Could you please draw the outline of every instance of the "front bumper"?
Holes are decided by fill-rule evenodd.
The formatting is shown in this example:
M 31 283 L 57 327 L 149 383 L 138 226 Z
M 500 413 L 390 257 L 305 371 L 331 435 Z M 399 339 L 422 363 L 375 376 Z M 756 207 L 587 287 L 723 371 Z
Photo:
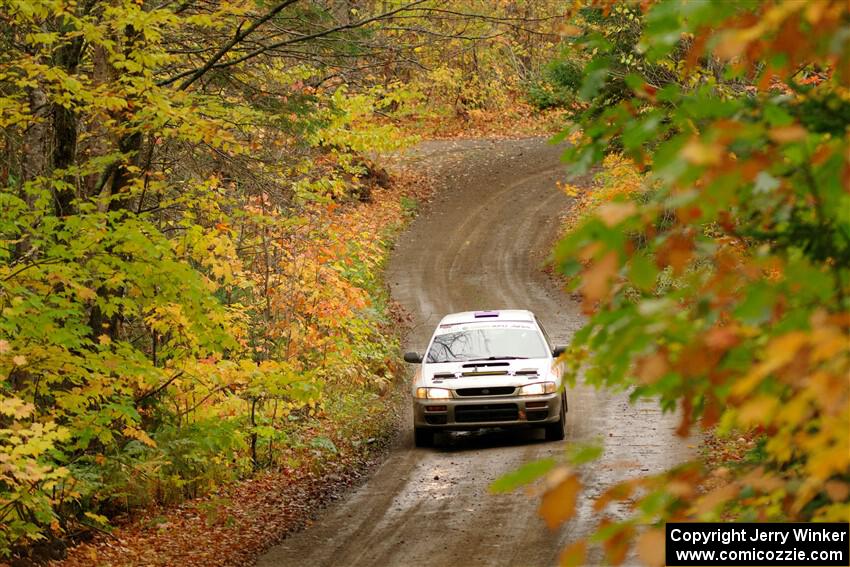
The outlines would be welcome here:
M 537 426 L 559 421 L 562 399 L 562 393 L 555 393 L 538 396 L 501 396 L 466 398 L 455 398 L 444 400 L 432 400 L 414 399 L 414 425 L 418 428 L 428 428 L 448 430 L 468 430 L 489 427 L 520 427 Z

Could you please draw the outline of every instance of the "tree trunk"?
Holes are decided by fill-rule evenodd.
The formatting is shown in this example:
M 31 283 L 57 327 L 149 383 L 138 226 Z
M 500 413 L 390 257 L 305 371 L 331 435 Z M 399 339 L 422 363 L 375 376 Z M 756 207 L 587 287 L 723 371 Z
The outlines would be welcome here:
M 59 104 L 54 103 L 52 107 L 53 131 L 52 169 L 65 170 L 75 164 L 76 160 L 78 132 L 77 117 L 73 110 Z M 66 174 L 62 179 L 65 185 L 54 188 L 54 197 L 56 213 L 59 217 L 67 216 L 73 213 L 73 201 L 76 196 L 76 176 Z M 82 39 L 80 38 L 59 48 L 54 56 L 55 64 L 71 75 L 75 74 L 78 68 L 82 53 Z

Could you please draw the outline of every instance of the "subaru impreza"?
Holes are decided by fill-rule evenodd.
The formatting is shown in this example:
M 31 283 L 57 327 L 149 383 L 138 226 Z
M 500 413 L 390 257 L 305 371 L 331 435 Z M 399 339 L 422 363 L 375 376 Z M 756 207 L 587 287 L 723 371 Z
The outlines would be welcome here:
M 444 317 L 438 325 L 424 354 L 409 352 L 404 355 L 404 361 L 418 365 L 412 384 L 415 444 L 420 447 L 434 445 L 435 432 L 516 427 L 539 427 L 544 429 L 547 441 L 564 439 L 567 407 L 566 393 L 562 385 L 563 368 L 558 359 L 565 347 L 554 347 L 540 322 L 532 312 L 524 310 L 499 310 L 455 313 Z

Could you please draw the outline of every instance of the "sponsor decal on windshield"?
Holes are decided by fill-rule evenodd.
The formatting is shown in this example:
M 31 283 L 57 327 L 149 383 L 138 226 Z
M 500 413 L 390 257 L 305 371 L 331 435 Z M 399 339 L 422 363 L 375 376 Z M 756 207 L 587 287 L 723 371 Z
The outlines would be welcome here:
M 481 323 L 471 322 L 473 323 L 451 324 L 440 325 L 436 332 L 438 335 L 472 330 L 509 329 L 536 330 L 534 324 L 523 322 L 506 322 L 498 323 L 488 322 L 487 326 L 482 326 Z

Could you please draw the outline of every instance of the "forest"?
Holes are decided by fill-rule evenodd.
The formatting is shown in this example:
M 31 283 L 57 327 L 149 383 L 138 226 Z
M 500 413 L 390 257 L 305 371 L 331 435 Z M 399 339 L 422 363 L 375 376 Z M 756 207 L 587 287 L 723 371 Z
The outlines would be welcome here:
M 560 555 L 563 565 L 584 565 L 590 547 L 600 545 L 608 563 L 619 564 L 633 551 L 648 565 L 663 565 L 663 522 L 687 520 L 848 521 L 850 505 L 850 12 L 839 1 L 683 2 L 417 0 L 0 0 L 0 559 L 26 566 L 64 557 L 80 541 L 104 536 L 143 510 L 166 509 L 271 472 L 322 474 L 326 462 L 357 462 L 398 427 L 389 411 L 405 378 L 400 352 L 406 319 L 387 289 L 382 273 L 394 240 L 430 197 L 428 173 L 391 169 L 392 157 L 426 139 L 534 135 L 570 141 L 563 166 L 576 176 L 591 175 L 592 187 L 570 183 L 557 187 L 575 199 L 549 263 L 579 300 L 587 320 L 564 355 L 571 382 L 629 391 L 632 401 L 650 400 L 681 416 L 678 434 L 701 433 L 700 457 L 656 475 L 640 475 L 610 487 L 592 504 L 600 517 L 596 534 L 573 542 Z M 600 453 L 596 446 L 571 445 L 563 458 L 531 463 L 491 485 L 499 493 L 545 478 L 540 514 L 553 529 L 570 519 L 583 492 L 580 471 Z M 631 510 L 626 520 L 606 513 L 620 503 Z

